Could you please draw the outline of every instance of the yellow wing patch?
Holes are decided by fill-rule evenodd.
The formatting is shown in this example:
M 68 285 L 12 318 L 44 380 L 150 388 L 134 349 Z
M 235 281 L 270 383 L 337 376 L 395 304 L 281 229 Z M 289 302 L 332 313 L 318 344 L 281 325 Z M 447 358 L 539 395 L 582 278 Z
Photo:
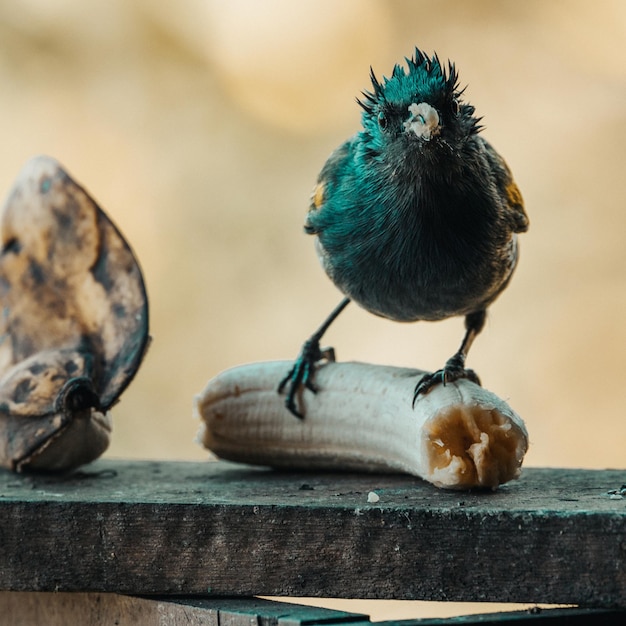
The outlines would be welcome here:
M 511 178 L 506 184 L 504 188 L 505 195 L 509 209 L 508 214 L 511 226 L 514 232 L 524 232 L 528 229 L 529 221 L 525 211 L 523 199 L 520 191 L 518 187 Z
M 324 202 L 325 198 L 325 185 L 324 181 L 319 181 L 313 191 L 311 198 L 311 203 L 310 210 L 316 210 L 320 208 Z
M 512 179 L 505 187 L 505 192 L 508 204 L 512 206 L 523 206 L 523 201 L 521 193 L 518 187 Z

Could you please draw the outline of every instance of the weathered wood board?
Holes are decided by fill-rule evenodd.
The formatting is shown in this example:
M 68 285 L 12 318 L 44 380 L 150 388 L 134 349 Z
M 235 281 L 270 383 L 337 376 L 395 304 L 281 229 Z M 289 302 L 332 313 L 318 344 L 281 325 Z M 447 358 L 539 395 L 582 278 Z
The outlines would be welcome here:
M 251 626 L 300 626 L 320 624 L 327 626 L 339 625 L 366 626 L 370 623 L 367 616 L 328 609 L 303 606 L 254 598 L 231 598 L 201 599 L 156 597 L 152 598 L 100 593 L 0 592 L 1 623 L 5 626 L 31 626 L 35 623 L 50 626 L 86 625 L 91 626 Z
M 96 626 L 372 626 L 368 615 L 256 598 L 229 598 L 137 597 L 109 593 L 17 592 L 0 591 L 0 613 L 3 626 L 31 626 L 38 623 L 47 626 L 65 626 L 73 624 Z M 475 626 L 487 624 L 502 626 L 520 626 L 537 623 L 547 626 L 587 626 L 592 623 L 607 626 L 624 626 L 626 613 L 618 609 L 585 609 L 573 608 L 539 609 L 533 606 L 529 610 L 465 615 L 459 617 L 377 621 L 376 626 Z
M 626 499 L 610 493 L 626 482 L 626 471 L 606 470 L 525 469 L 522 478 L 492 492 L 447 492 L 409 476 L 277 472 L 226 463 L 135 462 L 102 460 L 66 477 L 0 473 L 0 589 L 9 591 L 87 591 L 146 594 L 307 596 L 547 603 L 626 607 Z

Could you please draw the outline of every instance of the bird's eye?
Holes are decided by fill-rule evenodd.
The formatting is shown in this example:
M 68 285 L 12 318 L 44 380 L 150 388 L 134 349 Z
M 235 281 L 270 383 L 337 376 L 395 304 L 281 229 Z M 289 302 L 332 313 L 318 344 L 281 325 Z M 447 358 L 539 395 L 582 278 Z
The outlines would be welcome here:
M 454 116 L 458 115 L 460 111 L 460 107 L 459 102 L 456 98 L 453 98 L 451 102 L 451 110 Z
M 378 121 L 379 127 L 383 130 L 387 129 L 388 124 L 388 120 L 384 112 L 380 111 L 378 115 Z

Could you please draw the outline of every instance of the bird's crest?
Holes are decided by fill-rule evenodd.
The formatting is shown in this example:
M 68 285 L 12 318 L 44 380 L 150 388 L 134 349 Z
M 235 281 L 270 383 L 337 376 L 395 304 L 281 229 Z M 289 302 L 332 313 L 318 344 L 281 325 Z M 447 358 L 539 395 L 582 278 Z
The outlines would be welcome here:
M 406 57 L 407 69 L 396 63 L 390 78 L 384 77 L 382 82 L 378 80 L 372 68 L 370 68 L 370 77 L 372 84 L 372 91 L 362 91 L 362 98 L 358 98 L 357 102 L 367 113 L 372 114 L 376 105 L 386 102 L 386 93 L 389 87 L 393 87 L 394 83 L 398 83 L 409 77 L 417 78 L 416 82 L 435 81 L 444 91 L 459 97 L 464 90 L 458 90 L 458 75 L 454 63 L 447 61 L 447 68 L 441 63 L 436 53 L 429 57 L 416 47 L 414 57 Z

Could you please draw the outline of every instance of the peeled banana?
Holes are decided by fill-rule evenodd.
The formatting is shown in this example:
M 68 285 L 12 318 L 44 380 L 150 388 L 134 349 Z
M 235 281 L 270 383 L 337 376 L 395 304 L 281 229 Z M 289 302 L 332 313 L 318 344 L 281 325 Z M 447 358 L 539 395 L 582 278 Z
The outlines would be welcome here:
M 401 472 L 412 474 L 445 489 L 492 488 L 518 477 L 528 445 L 528 435 L 523 421 L 505 402 L 494 394 L 465 379 L 434 387 L 412 406 L 413 390 L 423 371 L 355 362 L 319 364 L 315 374 L 316 394 L 304 389 L 299 402 L 306 412 L 303 421 L 296 418 L 284 407 L 284 397 L 277 393 L 277 384 L 292 365 L 286 361 L 249 363 L 223 372 L 211 380 L 195 400 L 194 412 L 201 419 L 200 442 L 218 457 L 233 461 L 281 468 Z

